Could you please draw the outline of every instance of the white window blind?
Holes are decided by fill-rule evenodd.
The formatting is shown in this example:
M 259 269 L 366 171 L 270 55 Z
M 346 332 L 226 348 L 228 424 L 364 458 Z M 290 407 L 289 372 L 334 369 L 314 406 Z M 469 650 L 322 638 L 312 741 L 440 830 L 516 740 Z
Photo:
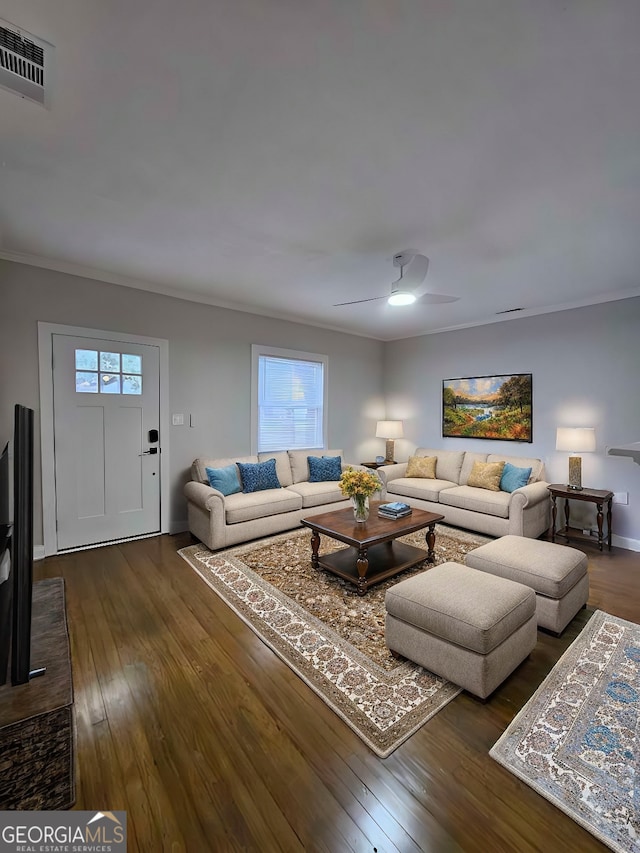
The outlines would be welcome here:
M 324 446 L 325 398 L 325 359 L 316 361 L 308 358 L 287 357 L 263 352 L 258 354 L 257 373 L 257 452 L 265 452 L 288 449 L 318 448 Z

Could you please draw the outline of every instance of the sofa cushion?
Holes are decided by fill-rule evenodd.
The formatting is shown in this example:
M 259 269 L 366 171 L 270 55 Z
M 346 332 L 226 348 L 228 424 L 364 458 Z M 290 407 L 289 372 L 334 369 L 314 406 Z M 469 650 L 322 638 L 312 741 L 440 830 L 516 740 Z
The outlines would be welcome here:
M 532 467 L 532 473 L 529 482 L 535 482 L 544 479 L 544 465 L 541 459 L 536 458 L 522 457 L 499 454 L 490 454 L 487 458 L 488 462 L 504 461 L 509 462 L 513 465 L 519 467 Z
M 258 463 L 258 457 L 254 455 L 249 456 L 230 458 L 229 457 L 219 458 L 198 457 L 192 464 L 192 475 L 191 479 L 208 485 L 208 478 L 206 472 L 206 468 L 219 469 L 239 462 L 246 463 Z
M 225 496 L 243 491 L 242 490 L 237 466 L 235 463 L 221 468 L 205 468 L 209 484 L 213 488 L 219 491 Z
M 414 478 L 405 478 L 394 479 L 387 483 L 387 493 L 400 495 L 408 497 L 412 497 L 428 501 L 438 502 L 439 496 L 443 491 L 456 487 L 456 483 L 449 481 L 436 479 Z
M 250 493 L 239 493 L 228 496 L 225 500 L 225 518 L 228 525 L 302 509 L 302 501 L 300 495 L 287 489 L 281 488 Z
M 504 518 L 508 518 L 511 495 L 507 492 L 495 491 L 468 486 L 457 486 L 452 488 L 441 491 L 439 498 L 441 504 L 453 506 L 482 513 L 493 516 Z
M 244 493 L 249 493 L 282 488 L 276 473 L 276 460 L 273 458 L 261 463 L 237 463 L 241 476 Z
M 437 458 L 434 456 L 410 456 L 407 464 L 406 475 L 407 478 L 414 478 L 416 477 L 430 479 L 435 479 L 436 473 L 436 466 Z
M 291 491 L 296 493 L 300 496 L 303 508 L 318 506 L 323 504 L 346 500 L 339 487 L 338 482 L 334 481 L 326 481 L 315 483 L 307 482 L 294 483 L 287 491 Z
M 276 472 L 280 485 L 284 487 L 291 485 L 293 481 L 292 478 L 288 452 L 286 451 L 266 452 L 262 452 L 258 454 L 258 461 L 263 462 L 268 460 L 274 458 L 276 462 Z
M 500 482 L 505 463 L 501 462 L 484 463 L 476 461 L 473 466 L 467 482 L 468 486 L 495 491 L 500 491 Z
M 436 478 L 440 480 L 446 480 L 458 484 L 465 453 L 464 451 L 449 451 L 437 450 L 423 453 L 416 451 L 416 455 L 433 455 L 437 456 L 436 471 Z
M 324 456 L 325 457 L 308 456 L 309 476 L 309 482 L 314 483 L 332 481 L 334 482 L 339 480 L 342 474 L 341 461 L 341 456 L 332 457 Z
M 519 468 L 506 461 L 502 474 L 500 482 L 500 489 L 510 493 L 528 484 L 532 469 L 531 467 L 525 468 Z
M 302 450 L 292 450 L 288 451 L 293 484 L 309 480 L 309 468 L 307 458 L 310 455 L 321 457 L 323 455 L 336 457 L 337 456 L 343 457 L 343 451 L 339 449 L 333 450 L 326 450 L 322 448 L 313 448 Z

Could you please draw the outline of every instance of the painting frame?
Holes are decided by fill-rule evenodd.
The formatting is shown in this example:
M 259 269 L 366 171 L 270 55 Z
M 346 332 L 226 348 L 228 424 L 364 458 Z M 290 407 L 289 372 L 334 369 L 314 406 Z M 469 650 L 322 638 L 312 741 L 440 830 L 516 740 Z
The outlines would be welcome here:
M 533 443 L 533 388 L 532 373 L 518 373 L 442 379 L 442 436 L 448 438 L 467 438 L 528 443 Z

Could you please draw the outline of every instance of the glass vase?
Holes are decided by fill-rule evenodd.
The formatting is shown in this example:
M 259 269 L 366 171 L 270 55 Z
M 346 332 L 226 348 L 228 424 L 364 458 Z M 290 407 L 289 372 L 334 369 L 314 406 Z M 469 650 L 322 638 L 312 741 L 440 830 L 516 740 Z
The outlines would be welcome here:
M 356 495 L 351 497 L 355 521 L 358 523 L 364 523 L 367 521 L 369 514 L 369 496 L 361 495 Z

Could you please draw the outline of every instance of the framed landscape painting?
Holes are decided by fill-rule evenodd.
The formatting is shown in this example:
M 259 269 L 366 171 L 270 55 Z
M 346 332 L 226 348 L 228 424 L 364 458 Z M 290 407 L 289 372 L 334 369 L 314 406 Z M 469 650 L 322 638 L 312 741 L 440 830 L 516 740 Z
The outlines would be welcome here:
M 474 377 L 443 380 L 442 401 L 442 437 L 457 437 L 532 442 L 532 374 L 516 374 L 512 375 Z

